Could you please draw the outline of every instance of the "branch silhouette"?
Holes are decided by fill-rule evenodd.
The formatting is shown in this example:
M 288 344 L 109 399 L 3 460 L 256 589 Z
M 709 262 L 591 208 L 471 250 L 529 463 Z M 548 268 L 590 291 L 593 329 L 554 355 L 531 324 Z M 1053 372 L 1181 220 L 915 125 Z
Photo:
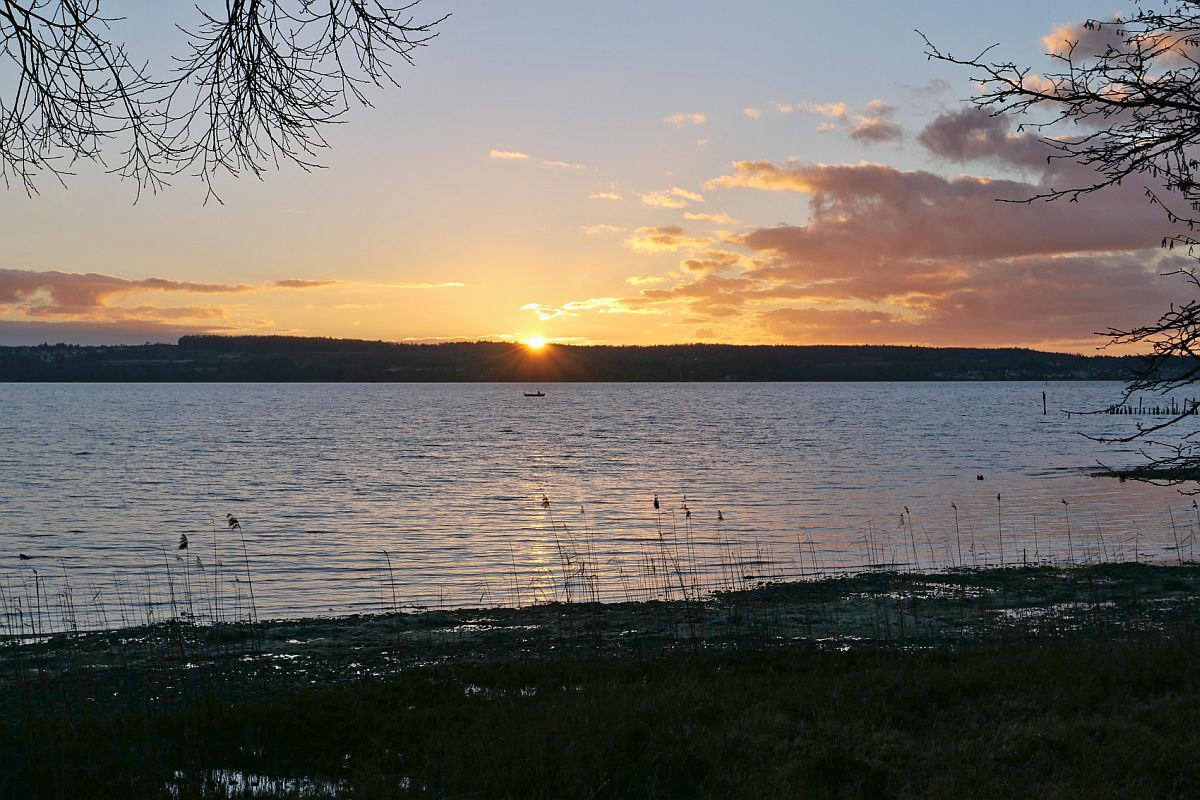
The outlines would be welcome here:
M 95 161 L 141 190 L 159 191 L 176 175 L 191 173 L 203 182 L 211 198 L 219 176 L 256 175 L 289 161 L 307 170 L 319 167 L 318 152 L 328 146 L 323 132 L 355 105 L 371 106 L 370 91 L 386 84 L 399 85 L 394 73 L 398 65 L 412 65 L 415 51 L 433 41 L 445 16 L 420 23 L 413 15 L 420 0 L 393 6 L 379 0 L 232 0 L 195 6 L 195 22 L 177 24 L 186 46 L 164 75 L 151 71 L 148 64 L 133 61 L 125 45 L 112 38 L 116 18 L 103 15 L 100 0 L 0 0 L 0 71 L 12 70 L 13 78 L 0 84 L 0 176 L 6 185 L 36 194 L 38 177 L 47 174 L 64 185 L 77 161 Z
M 1019 119 L 1018 130 L 1036 130 L 1050 150 L 1048 164 L 1059 158 L 1089 168 L 1092 178 L 1060 188 L 1051 188 L 1015 202 L 1078 201 L 1081 197 L 1132 180 L 1140 180 L 1148 203 L 1162 208 L 1165 222 L 1174 227 L 1160 242 L 1168 250 L 1180 246 L 1195 259 L 1199 242 L 1193 234 L 1200 219 L 1200 182 L 1197 177 L 1200 136 L 1200 0 L 1137 0 L 1134 14 L 1085 21 L 1074 36 L 1050 48 L 1051 69 L 1043 75 L 1013 61 L 993 60 L 994 44 L 973 57 L 960 58 L 937 46 L 919 31 L 928 58 L 969 69 L 980 91 L 970 99 L 977 109 Z M 1123 403 L 1139 392 L 1166 393 L 1200 381 L 1200 302 L 1192 298 L 1170 308 L 1151 324 L 1127 329 L 1113 328 L 1097 333 L 1108 338 L 1106 346 L 1139 345 L 1150 352 L 1124 389 Z M 1174 485 L 1200 481 L 1200 443 L 1197 430 L 1185 431 L 1185 422 L 1200 419 L 1185 402 L 1182 412 L 1150 425 L 1139 424 L 1133 434 L 1100 440 L 1139 444 L 1144 464 L 1127 477 Z M 1193 298 L 1200 286 L 1194 267 L 1166 273 L 1183 277 Z

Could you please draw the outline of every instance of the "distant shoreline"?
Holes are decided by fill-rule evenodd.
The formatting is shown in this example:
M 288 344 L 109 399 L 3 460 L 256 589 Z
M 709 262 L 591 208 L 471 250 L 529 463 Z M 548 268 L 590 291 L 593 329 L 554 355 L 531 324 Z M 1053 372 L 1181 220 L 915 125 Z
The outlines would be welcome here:
M 947 381 L 1129 381 L 1143 364 L 1140 356 L 1081 355 L 1045 352 L 1027 349 L 943 348 L 878 345 L 721 345 L 699 344 L 642 346 L 550 345 L 537 351 L 521 344 L 495 342 L 412 344 L 316 338 L 188 336 L 173 345 L 92 346 L 60 344 L 0 348 L 0 382 L 393 383 L 497 382 L 543 384 L 578 382 L 918 382 Z

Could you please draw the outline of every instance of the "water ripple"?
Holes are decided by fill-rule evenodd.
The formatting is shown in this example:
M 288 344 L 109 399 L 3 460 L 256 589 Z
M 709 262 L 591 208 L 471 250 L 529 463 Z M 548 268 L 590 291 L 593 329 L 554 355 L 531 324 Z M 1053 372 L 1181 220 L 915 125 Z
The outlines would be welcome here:
M 387 572 L 412 603 L 504 601 L 512 583 L 527 598 L 550 595 L 567 552 L 596 572 L 608 596 L 620 596 L 623 581 L 676 547 L 687 553 L 688 569 L 720 580 L 732 558 L 760 573 L 763 559 L 780 575 L 807 569 L 851 569 L 875 560 L 947 563 L 961 546 L 977 562 L 998 559 L 1003 535 L 1006 561 L 1061 556 L 1068 546 L 1100 555 L 1117 548 L 1170 558 L 1200 527 L 1200 515 L 1173 490 L 1086 477 L 1097 462 L 1133 463 L 1137 456 L 1129 446 L 1100 446 L 1082 436 L 1128 431 L 1136 417 L 1041 415 L 1042 390 L 1054 406 L 1091 409 L 1113 403 L 1121 387 L 1110 383 L 876 384 L 555 384 L 535 403 L 515 385 L 0 385 L 6 423 L 0 427 L 0 586 L 23 598 L 35 567 L 41 578 L 69 567 L 69 583 L 115 597 L 161 593 L 168 580 L 214 581 L 228 604 L 243 603 L 247 561 L 261 614 L 345 613 L 391 603 L 382 583 Z M 237 514 L 245 541 L 224 527 L 225 513 Z M 193 560 L 172 561 L 185 532 Z M 650 504 L 658 493 L 663 514 Z

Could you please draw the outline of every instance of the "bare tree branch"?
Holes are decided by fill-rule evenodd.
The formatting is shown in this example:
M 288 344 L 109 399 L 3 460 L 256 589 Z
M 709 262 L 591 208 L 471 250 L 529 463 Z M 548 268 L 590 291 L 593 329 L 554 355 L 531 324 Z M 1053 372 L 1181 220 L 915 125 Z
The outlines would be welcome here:
M 414 51 L 429 44 L 443 18 L 418 23 L 412 14 L 420 0 L 392 6 L 380 0 L 233 0 L 196 7 L 197 23 L 178 26 L 186 38 L 186 51 L 167 75 L 154 76 L 131 60 L 124 46 L 110 39 L 112 19 L 101 15 L 101 0 L 0 0 L 0 64 L 13 68 L 13 80 L 0 83 L 0 178 L 33 194 L 39 174 L 49 173 L 62 183 L 77 160 L 96 161 L 142 189 L 159 190 L 171 176 L 190 171 L 203 181 L 212 197 L 218 175 L 257 175 L 288 160 L 308 170 L 318 166 L 317 152 L 326 146 L 323 129 L 338 122 L 353 103 L 370 106 L 369 90 L 395 81 L 396 63 L 412 64 Z
M 1017 202 L 1073 200 L 1132 179 L 1143 180 L 1147 201 L 1162 208 L 1165 221 L 1188 232 L 1169 233 L 1161 240 L 1164 248 L 1184 247 L 1194 256 L 1199 241 L 1192 234 L 1200 220 L 1200 30 L 1200 0 L 1135 0 L 1137 11 L 1130 16 L 1087 20 L 1078 30 L 1078 36 L 1048 53 L 1053 68 L 1044 75 L 1010 61 L 990 60 L 996 44 L 973 57 L 959 59 L 924 37 L 927 57 L 970 69 L 980 91 L 970 101 L 993 115 L 1011 115 L 1021 120 L 1020 127 L 1039 130 L 1052 151 L 1048 161 L 1063 159 L 1092 169 L 1090 178 L 1077 185 L 1051 189 Z M 1192 299 L 1168 309 L 1156 322 L 1127 330 L 1114 328 L 1102 332 L 1111 345 L 1139 345 L 1150 348 L 1144 367 L 1124 389 L 1123 404 L 1140 392 L 1167 393 L 1200 381 L 1200 301 Z M 1186 402 L 1182 412 L 1107 442 L 1140 443 L 1144 465 L 1129 476 L 1171 486 L 1200 482 L 1200 433 L 1194 429 L 1200 417 Z M 1200 287 L 1196 272 L 1184 271 L 1184 275 L 1194 294 Z

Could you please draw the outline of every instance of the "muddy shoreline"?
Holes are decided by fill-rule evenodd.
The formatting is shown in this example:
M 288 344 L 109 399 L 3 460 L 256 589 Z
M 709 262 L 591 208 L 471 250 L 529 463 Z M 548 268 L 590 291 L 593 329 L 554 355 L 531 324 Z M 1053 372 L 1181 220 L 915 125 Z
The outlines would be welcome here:
M 195 798 L 595 797 L 682 796 L 747 799 L 778 795 L 845 797 L 1184 797 L 1200 787 L 1200 766 L 1176 755 L 1200 747 L 1195 717 L 1200 708 L 1200 566 L 1124 563 L 1064 568 L 1038 567 L 916 574 L 886 572 L 807 582 L 781 583 L 685 601 L 612 604 L 559 604 L 201 626 L 184 623 L 0 641 L 0 692 L 14 701 L 0 705 L 0 800 L 10 797 Z
M 778 649 L 948 651 L 1073 638 L 1133 640 L 1195 626 L 1200 619 L 1200 566 L 1123 563 L 1069 568 L 1037 567 L 922 573 L 881 572 L 830 579 L 772 584 L 685 601 L 600 604 L 544 604 L 521 608 L 469 609 L 199 626 L 177 622 L 109 631 L 56 635 L 43 640 L 0 640 L 0 691 L 67 688 L 96 710 L 142 702 L 147 695 L 162 703 L 190 695 L 197 686 L 230 693 L 332 685 L 385 677 L 408 670 L 456 664 L 494 664 L 585 657 L 648 659 L 680 653 Z

